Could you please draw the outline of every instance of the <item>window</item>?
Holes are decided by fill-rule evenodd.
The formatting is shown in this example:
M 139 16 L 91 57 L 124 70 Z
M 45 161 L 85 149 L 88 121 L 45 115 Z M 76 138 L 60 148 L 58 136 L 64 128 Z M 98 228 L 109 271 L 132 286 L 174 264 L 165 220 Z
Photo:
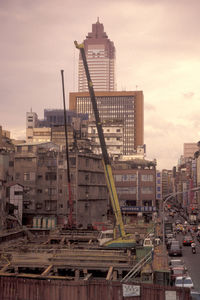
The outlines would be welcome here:
M 24 181 L 34 181 L 35 179 L 35 173 L 34 172 L 26 173 L 25 171 L 24 176 Z
M 47 173 L 45 174 L 45 178 L 46 180 L 50 180 L 55 181 L 57 178 L 57 174 L 52 172 Z
M 86 159 L 86 165 L 88 168 L 89 164 L 89 159 Z
M 30 181 L 30 173 L 24 173 L 24 181 Z
M 68 160 L 70 160 L 71 165 L 74 165 L 72 166 L 76 165 L 76 158 L 74 157 L 72 157 Z
M 37 189 L 37 193 L 40 194 L 42 193 L 42 189 Z
M 54 212 L 57 208 L 57 201 L 47 200 L 45 200 L 45 207 L 46 211 L 50 211 L 54 210 Z
M 141 176 L 141 180 L 144 181 L 151 181 L 152 183 L 153 179 L 153 175 L 151 174 L 144 174 L 142 175 Z
M 29 144 L 28 148 L 28 152 L 33 152 L 33 146 L 30 146 Z
M 16 172 L 15 177 L 16 180 L 20 179 L 20 173 L 18 172 Z
M 14 166 L 14 162 L 13 161 L 9 161 L 9 167 L 13 167 Z
M 22 146 L 17 146 L 17 152 L 20 153 L 22 152 Z
M 114 178 L 116 182 L 123 182 L 132 181 L 136 181 L 136 176 L 137 178 L 136 174 L 125 174 L 121 175 L 114 175 Z
M 144 194 L 152 194 L 153 192 L 153 187 L 149 186 L 151 187 L 141 187 L 141 193 Z
M 152 201 L 150 200 L 147 200 L 143 201 L 143 206 L 152 206 Z
M 127 206 L 136 206 L 136 200 L 127 200 L 125 201 Z
M 136 192 L 136 187 L 117 187 L 116 189 L 118 194 L 131 194 L 129 193 L 135 194 Z
M 23 193 L 23 191 L 16 191 L 15 190 L 14 195 L 22 195 Z
M 56 188 L 48 188 L 48 194 L 49 196 L 54 195 L 56 195 Z
M 121 129 L 117 129 L 116 132 L 121 132 Z

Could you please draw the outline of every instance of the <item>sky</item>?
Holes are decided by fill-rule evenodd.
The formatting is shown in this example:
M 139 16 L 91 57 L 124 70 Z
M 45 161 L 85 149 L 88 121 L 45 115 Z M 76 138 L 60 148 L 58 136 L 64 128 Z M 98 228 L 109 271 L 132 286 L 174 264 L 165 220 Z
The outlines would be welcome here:
M 81 43 L 88 33 L 92 31 L 92 24 L 99 20 L 104 26 L 104 30 L 116 46 L 116 67 L 117 89 L 129 91 L 142 90 L 144 94 L 144 140 L 147 150 L 147 159 L 157 159 L 158 169 L 170 169 L 177 164 L 179 158 L 183 153 L 183 144 L 187 142 L 198 142 L 200 138 L 200 123 L 199 119 L 200 103 L 200 20 L 199 16 L 200 6 L 199 0 L 87 0 L 0 0 L 0 101 L 1 105 L 0 114 L 0 125 L 6 130 L 11 131 L 11 138 L 25 139 L 26 113 L 32 109 L 42 120 L 45 108 L 63 108 L 62 103 L 61 69 L 64 70 L 67 107 L 69 92 L 77 91 L 78 51 L 74 45 L 74 39 Z

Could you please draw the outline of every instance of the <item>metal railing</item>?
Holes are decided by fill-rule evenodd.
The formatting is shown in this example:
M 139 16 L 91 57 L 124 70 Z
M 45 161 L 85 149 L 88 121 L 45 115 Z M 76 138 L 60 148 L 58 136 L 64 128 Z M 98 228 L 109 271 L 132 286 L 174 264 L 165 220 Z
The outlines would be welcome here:
M 127 282 L 132 278 L 137 275 L 137 274 L 152 258 L 152 250 L 151 250 L 129 271 L 124 278 L 122 278 L 121 282 Z

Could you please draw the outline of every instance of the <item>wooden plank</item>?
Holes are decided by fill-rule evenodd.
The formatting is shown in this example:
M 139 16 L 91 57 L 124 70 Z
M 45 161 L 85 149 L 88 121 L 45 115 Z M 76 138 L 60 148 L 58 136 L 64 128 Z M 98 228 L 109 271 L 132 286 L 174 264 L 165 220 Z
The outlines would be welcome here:
M 113 271 L 113 266 L 110 266 L 110 267 L 107 274 L 106 280 L 111 280 Z
M 44 271 L 41 275 L 41 276 L 45 276 L 49 275 L 50 272 L 53 266 L 54 265 L 49 265 Z

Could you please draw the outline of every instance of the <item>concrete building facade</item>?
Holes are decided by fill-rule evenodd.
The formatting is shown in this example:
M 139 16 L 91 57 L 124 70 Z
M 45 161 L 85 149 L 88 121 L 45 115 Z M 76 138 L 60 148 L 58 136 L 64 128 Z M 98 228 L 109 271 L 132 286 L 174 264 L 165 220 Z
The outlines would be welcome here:
M 102 125 L 106 144 L 107 150 L 110 156 L 114 159 L 119 158 L 123 153 L 123 125 L 121 121 L 119 120 L 118 122 L 112 121 L 105 121 Z M 98 134 L 96 127 L 96 122 L 91 120 L 88 124 L 88 139 L 90 139 L 92 143 L 92 151 L 97 154 L 100 154 L 101 152 L 100 144 Z
M 14 157 L 14 168 L 13 166 L 14 181 L 24 187 L 23 208 L 23 224 L 33 225 L 35 218 L 40 219 L 40 226 L 47 225 L 50 219 L 54 219 L 54 223 L 57 223 L 61 225 L 66 224 L 69 212 L 69 198 L 67 180 L 67 170 L 66 155 L 64 147 L 61 152 L 58 145 L 48 142 L 49 143 L 21 144 L 16 145 L 16 151 Z M 69 154 L 71 183 L 73 206 L 73 218 L 76 225 L 85 227 L 86 229 L 88 225 L 98 221 L 100 222 L 105 221 L 107 217 L 108 201 L 108 193 L 106 185 L 102 161 L 100 156 L 89 153 L 74 151 Z
M 143 91 L 127 91 L 125 92 L 96 92 L 96 98 L 100 116 L 102 122 L 109 120 L 121 120 L 123 124 L 123 155 L 129 155 L 134 154 L 138 146 L 144 145 L 144 120 L 143 97 Z M 89 94 L 88 91 L 84 93 L 70 93 L 69 98 L 69 109 L 80 113 L 88 114 L 89 119 L 94 119 L 93 111 Z
M 132 161 L 119 161 L 113 162 L 113 173 L 115 181 L 118 196 L 121 208 L 123 212 L 127 214 L 134 219 L 139 213 L 146 214 L 150 214 L 151 218 L 153 212 L 156 212 L 156 169 L 153 163 L 148 164 L 148 161 L 142 160 L 134 160 Z

